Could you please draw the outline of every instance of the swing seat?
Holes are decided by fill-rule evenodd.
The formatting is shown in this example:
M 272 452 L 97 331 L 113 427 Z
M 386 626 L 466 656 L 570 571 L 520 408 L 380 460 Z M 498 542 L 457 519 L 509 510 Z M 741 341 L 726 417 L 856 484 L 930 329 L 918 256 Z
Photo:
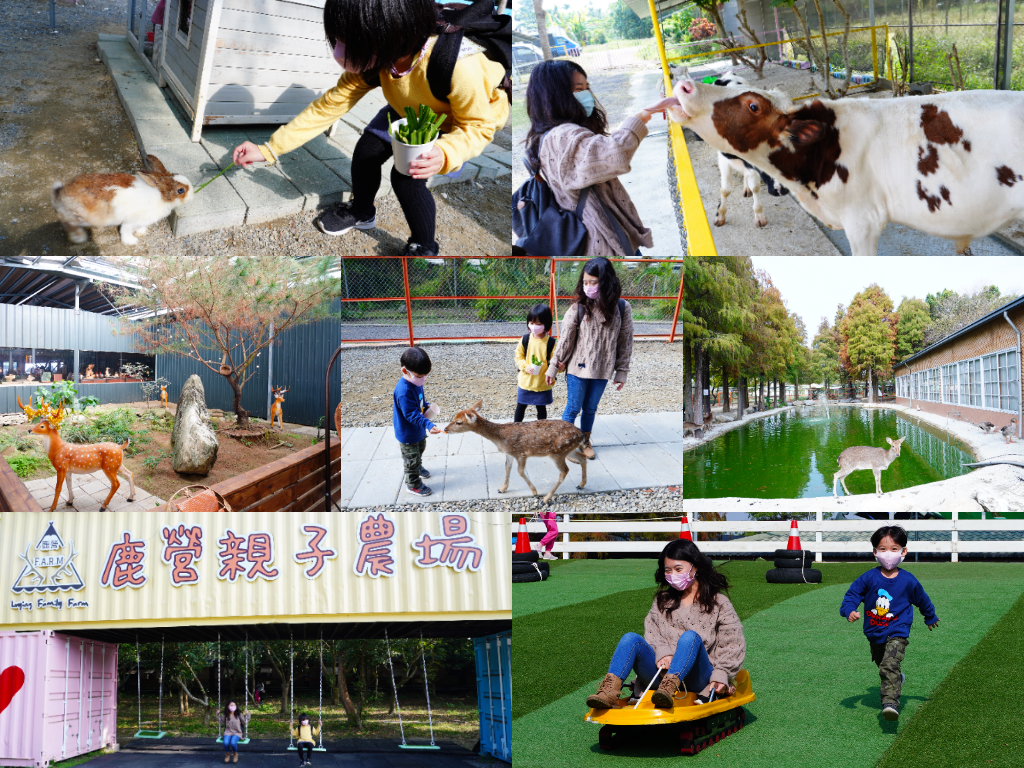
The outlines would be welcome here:
M 163 738 L 167 733 L 163 731 L 153 730 L 140 730 L 135 733 L 133 738 L 150 739 L 158 739 Z
M 316 752 L 327 752 L 326 748 L 322 746 L 316 746 L 311 749 L 311 751 Z M 297 746 L 293 745 L 287 747 L 287 751 L 297 751 Z
M 250 739 L 246 737 L 241 739 L 237 742 L 239 745 L 245 745 L 249 743 Z M 215 743 L 223 743 L 223 737 L 219 736 L 215 741 Z
M 436 745 L 422 745 L 404 744 L 400 744 L 399 747 L 401 749 L 408 749 L 431 750 L 440 750 L 440 747 Z

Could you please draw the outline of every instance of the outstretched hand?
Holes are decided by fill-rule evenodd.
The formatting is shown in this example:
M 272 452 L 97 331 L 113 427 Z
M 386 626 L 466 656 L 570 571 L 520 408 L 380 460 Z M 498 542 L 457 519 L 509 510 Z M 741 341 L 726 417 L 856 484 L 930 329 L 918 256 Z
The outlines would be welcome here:
M 249 141 L 245 141 L 234 149 L 233 154 L 233 159 L 234 163 L 246 168 L 255 162 L 264 163 L 266 161 L 260 149 L 253 143 Z

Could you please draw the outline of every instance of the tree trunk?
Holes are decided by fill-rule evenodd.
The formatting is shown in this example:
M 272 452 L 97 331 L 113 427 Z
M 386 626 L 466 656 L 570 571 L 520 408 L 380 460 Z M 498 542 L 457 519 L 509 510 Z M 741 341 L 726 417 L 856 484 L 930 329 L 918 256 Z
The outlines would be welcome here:
M 543 8 L 542 0 L 533 0 L 533 5 L 536 18 L 539 40 L 545 60 L 551 60 L 553 57 L 547 35 L 546 24 L 546 14 Z
M 704 404 L 701 412 L 703 421 L 711 416 L 712 406 L 710 394 L 710 352 L 704 351 L 702 355 L 702 388 L 701 392 L 704 397 Z
M 683 348 L 684 365 L 683 384 L 683 420 L 693 422 L 695 421 L 692 414 L 691 402 L 692 386 L 691 380 L 693 375 L 692 366 L 692 358 L 691 347 L 689 343 L 684 343 Z
M 730 410 L 729 389 L 728 369 L 724 364 L 722 370 L 722 413 L 725 414 Z
M 233 398 L 232 409 L 237 418 L 236 426 L 241 429 L 249 428 L 249 413 L 243 409 L 241 404 L 242 398 L 242 389 L 239 385 L 236 373 L 232 372 L 226 378 L 233 392 Z
M 336 670 L 337 686 L 341 702 L 345 710 L 349 722 L 357 731 L 361 730 L 361 707 L 357 708 L 350 695 L 347 680 L 344 658 L 344 653 L 337 656 Z
M 779 405 L 785 407 L 785 393 L 786 383 L 784 378 L 779 380 L 780 390 Z

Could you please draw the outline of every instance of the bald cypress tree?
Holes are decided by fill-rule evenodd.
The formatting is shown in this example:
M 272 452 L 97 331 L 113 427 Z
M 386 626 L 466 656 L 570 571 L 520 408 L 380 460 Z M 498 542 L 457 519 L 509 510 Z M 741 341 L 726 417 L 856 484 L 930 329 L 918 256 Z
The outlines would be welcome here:
M 866 374 L 868 390 L 868 402 L 876 403 L 876 383 L 878 374 L 887 377 L 891 374 L 896 338 L 896 317 L 891 300 L 882 288 L 873 283 L 854 297 L 840 325 L 841 338 L 840 357 L 852 375 Z

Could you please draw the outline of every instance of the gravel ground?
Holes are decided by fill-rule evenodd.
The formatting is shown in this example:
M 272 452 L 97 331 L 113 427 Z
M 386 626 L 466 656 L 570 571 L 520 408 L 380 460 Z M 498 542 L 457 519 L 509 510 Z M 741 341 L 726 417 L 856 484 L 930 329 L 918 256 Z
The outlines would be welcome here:
M 662 487 L 594 494 L 573 497 L 566 501 L 564 496 L 554 496 L 552 505 L 545 509 L 558 513 L 583 514 L 598 514 L 603 512 L 626 511 L 641 513 L 651 513 L 664 512 L 672 514 L 681 514 L 683 501 L 680 487 Z M 477 500 L 458 502 L 443 502 L 432 504 L 389 505 L 373 507 L 373 511 L 422 510 L 439 513 L 457 511 L 466 511 L 531 516 L 537 509 L 537 498 L 498 499 L 496 500 Z
M 257 226 L 231 228 L 174 240 L 167 220 L 153 226 L 137 247 L 122 246 L 113 227 L 98 230 L 86 245 L 70 245 L 51 208 L 49 194 L 53 181 L 85 173 L 141 170 L 141 160 L 133 133 L 106 68 L 99 61 L 96 47 L 97 33 L 124 34 L 127 0 L 78 0 L 79 5 L 57 2 L 57 34 L 49 31 L 48 0 L 6 0 L 0 14 L 0 194 L 0 254 L 139 255 L 166 251 L 184 257 L 220 252 L 226 248 L 277 248 L 297 258 L 325 252 L 341 255 L 391 255 L 401 251 L 410 232 L 393 195 L 378 201 L 378 229 L 335 238 L 320 234 L 312 225 L 313 211 Z M 494 255 L 511 253 L 506 239 L 510 220 L 508 201 L 512 192 L 509 176 L 498 182 L 491 180 L 446 185 L 435 190 L 439 242 L 444 255 Z M 507 148 L 511 144 L 510 125 L 494 141 Z
M 446 343 L 442 345 L 424 345 L 432 360 L 432 371 L 425 385 L 427 398 L 441 407 L 440 423 L 446 423 L 456 412 L 482 399 L 484 404 L 483 414 L 490 419 L 511 419 L 514 414 L 517 386 L 513 343 L 486 343 L 456 344 Z M 602 399 L 598 414 L 646 413 L 682 410 L 682 390 L 678 383 L 682 374 L 683 358 L 682 345 L 651 341 L 635 343 L 627 385 L 620 391 L 608 386 Z M 344 351 L 339 361 L 342 372 L 341 397 L 343 404 L 342 427 L 390 426 L 392 422 L 392 393 L 400 372 L 399 358 L 402 347 L 361 347 Z M 549 417 L 559 417 L 565 404 L 564 374 L 553 389 L 554 404 L 548 407 Z M 534 418 L 532 407 L 527 418 Z

